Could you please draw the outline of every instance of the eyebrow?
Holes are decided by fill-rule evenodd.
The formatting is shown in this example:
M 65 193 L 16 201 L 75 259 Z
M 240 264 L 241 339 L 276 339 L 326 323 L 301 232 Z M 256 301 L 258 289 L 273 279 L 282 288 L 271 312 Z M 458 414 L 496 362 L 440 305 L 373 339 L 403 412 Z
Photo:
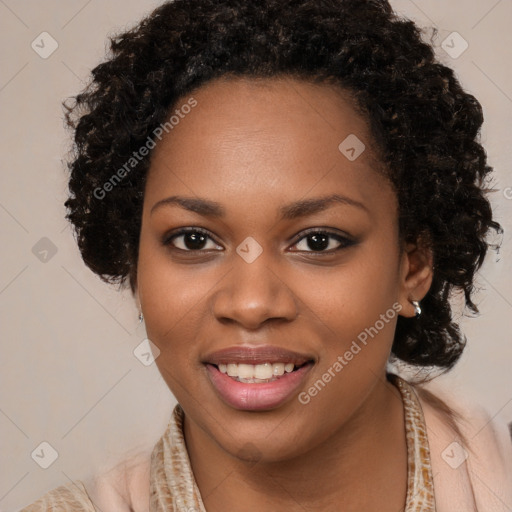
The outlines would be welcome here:
M 337 194 L 332 195 L 297 201 L 281 207 L 279 210 L 282 220 L 290 220 L 311 215 L 323 211 L 336 204 L 340 204 L 353 206 L 368 212 L 367 208 L 363 203 L 345 196 Z M 225 209 L 220 203 L 206 199 L 181 196 L 174 195 L 161 200 L 154 204 L 150 212 L 150 214 L 164 206 L 177 205 L 185 209 L 206 217 L 223 218 L 226 214 Z

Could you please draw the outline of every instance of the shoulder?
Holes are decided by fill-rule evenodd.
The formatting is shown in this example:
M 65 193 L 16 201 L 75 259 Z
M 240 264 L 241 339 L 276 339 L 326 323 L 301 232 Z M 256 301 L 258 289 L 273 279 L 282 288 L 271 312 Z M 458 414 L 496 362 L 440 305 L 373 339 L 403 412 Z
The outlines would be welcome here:
M 150 474 L 151 452 L 142 452 L 124 459 L 109 470 L 84 481 L 90 498 L 99 509 L 118 512 L 149 512 L 150 488 Z
M 19 512 L 94 512 L 98 510 L 106 512 L 149 512 L 150 470 L 150 454 L 145 452 L 125 459 L 107 471 L 103 471 L 96 475 L 60 486 L 50 491 L 29 506 L 24 508 Z
M 58 487 L 50 491 L 33 503 L 22 509 L 20 512 L 82 512 L 96 512 L 93 505 L 82 481 L 78 480 Z
M 491 415 L 485 408 L 460 393 L 455 393 L 442 384 L 432 383 L 426 386 L 415 386 L 424 414 L 427 430 L 438 511 L 451 510 L 456 508 L 465 510 L 508 511 L 512 505 L 512 438 L 507 424 L 496 416 Z

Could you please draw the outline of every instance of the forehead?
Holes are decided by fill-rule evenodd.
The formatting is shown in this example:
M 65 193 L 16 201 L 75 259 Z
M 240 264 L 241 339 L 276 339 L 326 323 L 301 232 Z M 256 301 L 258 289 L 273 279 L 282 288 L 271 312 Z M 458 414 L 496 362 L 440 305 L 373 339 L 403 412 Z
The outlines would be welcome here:
M 386 185 L 385 179 L 376 172 L 378 164 L 366 119 L 360 115 L 350 94 L 334 85 L 310 83 L 290 78 L 257 79 L 245 78 L 221 78 L 207 84 L 177 102 L 171 115 L 192 98 L 197 104 L 191 109 L 184 109 L 179 119 L 153 150 L 146 191 L 148 198 L 154 202 L 162 198 L 163 194 L 185 193 L 189 195 L 216 197 L 223 196 L 229 201 L 229 194 L 260 193 L 269 201 L 273 198 L 280 200 L 302 197 L 314 188 L 315 195 L 338 188 L 340 192 L 353 194 L 356 200 L 369 199 Z
M 268 145 L 279 145 L 287 138 L 303 142 L 304 137 L 310 142 L 308 149 L 316 147 L 325 150 L 330 143 L 340 141 L 351 133 L 369 142 L 369 129 L 366 118 L 358 112 L 355 100 L 349 91 L 328 83 L 313 83 L 286 77 L 272 78 L 222 77 L 208 83 L 189 95 L 178 100 L 170 114 L 176 113 L 192 96 L 197 104 L 189 113 L 174 118 L 176 124 L 164 136 L 164 142 L 154 152 L 159 155 L 163 150 L 173 148 L 189 141 L 191 133 L 204 144 L 218 142 L 218 137 L 233 143 L 241 140 L 249 145 L 249 135 L 257 136 Z M 375 155 L 371 147 L 367 145 L 366 157 Z M 338 144 L 334 144 L 334 149 L 338 150 Z

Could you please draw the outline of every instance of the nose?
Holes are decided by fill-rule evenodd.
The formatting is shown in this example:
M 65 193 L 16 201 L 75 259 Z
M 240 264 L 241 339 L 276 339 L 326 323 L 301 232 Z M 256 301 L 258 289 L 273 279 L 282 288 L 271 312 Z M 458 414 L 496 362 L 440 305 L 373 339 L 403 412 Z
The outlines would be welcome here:
M 252 330 L 259 328 L 262 324 L 272 319 L 286 321 L 290 321 L 297 317 L 298 311 L 298 301 L 294 293 L 276 267 L 271 265 L 270 258 L 266 258 L 263 253 L 256 260 L 249 263 L 242 258 L 238 254 L 234 254 L 231 269 L 224 277 L 212 298 L 212 311 L 219 322 L 235 322 L 247 329 Z

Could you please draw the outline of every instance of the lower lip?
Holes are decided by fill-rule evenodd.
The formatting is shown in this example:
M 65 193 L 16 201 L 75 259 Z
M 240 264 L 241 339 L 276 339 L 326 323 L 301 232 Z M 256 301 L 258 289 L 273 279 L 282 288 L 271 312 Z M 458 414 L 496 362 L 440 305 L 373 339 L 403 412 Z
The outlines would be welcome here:
M 245 383 L 236 381 L 227 375 L 219 371 L 216 366 L 210 364 L 206 364 L 209 377 L 216 391 L 223 401 L 234 408 L 241 410 L 255 410 L 253 411 L 275 409 L 288 400 L 300 386 L 305 376 L 311 367 L 312 363 L 308 363 L 293 372 L 287 373 L 274 381 L 266 383 Z

